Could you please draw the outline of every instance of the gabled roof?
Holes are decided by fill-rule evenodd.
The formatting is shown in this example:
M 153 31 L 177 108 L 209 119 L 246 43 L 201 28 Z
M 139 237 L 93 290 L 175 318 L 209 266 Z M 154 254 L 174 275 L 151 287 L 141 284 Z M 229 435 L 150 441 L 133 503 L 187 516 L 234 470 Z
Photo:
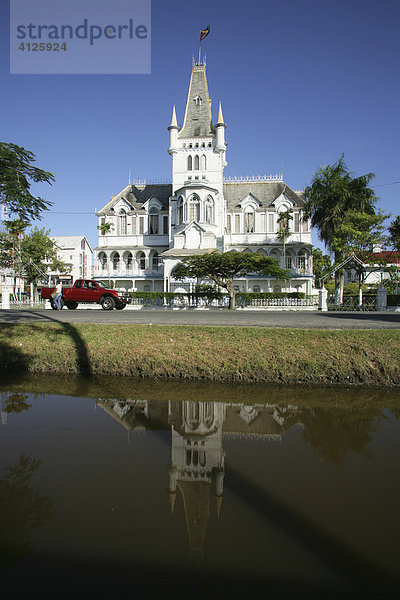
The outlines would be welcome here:
M 143 209 L 143 207 L 150 198 L 155 197 L 161 204 L 163 208 L 167 210 L 169 205 L 169 199 L 172 194 L 172 184 L 137 184 L 139 185 L 130 184 L 123 189 L 120 193 L 115 196 L 101 209 L 96 214 L 98 217 L 106 214 L 122 199 L 127 202 L 131 209 L 135 211 Z
M 282 181 L 275 182 L 267 181 L 252 182 L 250 181 L 242 182 L 224 182 L 223 187 L 223 191 L 227 206 L 227 210 L 234 210 L 246 196 L 251 195 L 258 201 L 260 205 L 258 210 L 264 210 L 268 207 L 283 193 L 293 202 L 296 207 L 303 207 L 305 203 L 303 194 L 294 191 Z
M 74 236 L 50 236 L 50 238 L 61 250 L 74 249 L 79 245 L 84 238 L 92 253 L 93 251 L 85 235 L 76 235 Z
M 177 235 L 180 235 L 184 233 L 190 229 L 194 228 L 199 230 L 203 232 L 207 232 L 206 231 L 200 224 L 193 220 L 187 224 Z

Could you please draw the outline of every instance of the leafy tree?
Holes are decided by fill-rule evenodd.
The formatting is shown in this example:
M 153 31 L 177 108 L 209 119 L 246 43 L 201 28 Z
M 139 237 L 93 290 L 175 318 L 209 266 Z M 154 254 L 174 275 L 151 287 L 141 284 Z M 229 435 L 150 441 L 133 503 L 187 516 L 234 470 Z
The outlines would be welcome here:
M 13 274 L 13 292 L 16 293 L 17 279 L 21 274 L 21 249 L 20 245 L 22 236 L 28 224 L 20 219 L 16 219 L 12 221 L 5 221 L 5 231 L 0 232 L 0 267 L 10 270 Z
M 388 228 L 389 234 L 389 240 L 391 244 L 395 250 L 400 251 L 400 215 L 398 215 L 390 224 Z
M 188 277 L 194 277 L 200 280 L 210 279 L 228 292 L 230 297 L 229 308 L 234 310 L 236 293 L 233 287 L 233 281 L 236 276 L 244 276 L 249 273 L 254 273 L 272 276 L 282 279 L 287 279 L 290 277 L 287 272 L 279 267 L 278 263 L 275 259 L 258 254 L 246 253 L 231 251 L 224 253 L 216 251 L 206 254 L 186 257 L 174 267 L 171 274 L 175 279 L 182 279 Z
M 339 228 L 343 223 L 343 218 L 349 210 L 358 211 L 371 215 L 375 214 L 375 206 L 377 199 L 374 192 L 367 184 L 375 177 L 372 172 L 355 178 L 351 174 L 344 160 L 343 154 L 336 163 L 320 168 L 313 177 L 311 184 L 305 189 L 306 201 L 304 215 L 305 219 L 311 218 L 311 224 L 318 230 L 320 239 L 324 242 L 328 249 L 333 252 L 336 264 L 341 263 L 344 257 L 342 248 L 334 246 L 335 237 Z M 344 280 L 343 271 L 336 271 L 335 276 L 335 286 L 336 302 L 340 303 L 342 299 L 343 286 Z
M 202 298 L 207 305 L 211 304 L 214 300 L 222 298 L 222 294 L 215 285 L 204 284 L 200 284 L 195 287 L 195 293 L 198 298 Z
M 374 246 L 381 243 L 383 238 L 383 233 L 385 228 L 383 224 L 388 215 L 379 212 L 376 214 L 369 214 L 353 210 L 349 210 L 340 220 L 334 237 L 332 241 L 332 249 L 342 255 L 354 253 L 364 263 L 370 263 Z M 362 306 L 362 292 L 364 283 L 373 270 L 373 267 L 366 272 L 364 265 L 354 261 L 351 268 L 355 270 L 358 276 L 358 283 L 359 305 Z
M 29 394 L 15 393 L 5 397 L 3 401 L 3 408 L 4 412 L 9 413 L 14 413 L 18 414 L 24 410 L 28 410 L 31 406 L 26 400 L 29 398 Z
M 7 211 L 7 214 L 14 219 L 20 220 L 28 223 L 36 219 L 41 219 L 41 213 L 46 210 L 53 204 L 40 197 L 35 197 L 31 192 L 31 184 L 44 182 L 51 184 L 54 180 L 53 174 L 38 168 L 33 165 L 36 160 L 35 155 L 30 151 L 11 143 L 0 142 L 0 198 Z
M 373 433 L 379 430 L 382 417 L 381 409 L 374 407 L 368 408 L 361 411 L 338 407 L 318 408 L 308 413 L 304 413 L 303 419 L 304 427 L 303 438 L 311 444 L 318 457 L 329 463 L 339 466 L 343 464 L 347 454 L 351 452 L 356 452 L 363 456 L 370 457 L 368 446 L 372 442 Z
M 17 464 L 6 468 L 4 475 L 0 480 L 0 567 L 11 565 L 23 559 L 30 549 L 30 535 L 32 530 L 44 526 L 55 514 L 54 503 L 50 497 L 41 494 L 34 484 L 38 477 L 38 470 L 42 461 L 27 455 L 21 455 Z
M 36 292 L 38 281 L 49 268 L 55 271 L 65 272 L 69 267 L 58 259 L 55 245 L 49 236 L 50 231 L 43 228 L 39 229 L 35 227 L 31 232 L 22 239 L 21 244 L 21 258 L 23 270 L 28 283 L 33 283 Z
M 332 263 L 330 258 L 328 254 L 323 254 L 322 250 L 318 248 L 313 248 L 313 272 L 315 280 L 319 288 L 322 284 L 322 278 L 326 276 L 332 268 Z

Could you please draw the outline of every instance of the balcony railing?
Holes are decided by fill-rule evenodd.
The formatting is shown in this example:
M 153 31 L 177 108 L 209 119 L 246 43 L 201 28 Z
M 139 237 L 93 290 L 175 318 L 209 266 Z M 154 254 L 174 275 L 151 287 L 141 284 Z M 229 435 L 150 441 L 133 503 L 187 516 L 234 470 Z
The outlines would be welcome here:
M 94 272 L 95 276 L 108 277 L 133 277 L 156 276 L 162 277 L 164 273 L 164 269 L 163 265 L 153 266 L 149 266 L 143 269 L 136 265 L 131 267 L 120 267 L 106 266 L 104 267 L 100 266 L 95 268 Z

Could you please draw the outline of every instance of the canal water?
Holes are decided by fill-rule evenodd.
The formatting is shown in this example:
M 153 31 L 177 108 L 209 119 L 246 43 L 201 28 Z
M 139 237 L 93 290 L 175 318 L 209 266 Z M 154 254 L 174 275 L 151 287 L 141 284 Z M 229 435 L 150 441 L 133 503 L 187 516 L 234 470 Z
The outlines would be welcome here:
M 254 596 L 269 598 L 394 598 L 399 596 L 400 484 L 400 393 L 389 390 L 322 389 L 154 383 L 135 381 L 30 378 L 23 381 L 3 381 L 1 386 L 0 465 L 0 598 L 224 598 Z

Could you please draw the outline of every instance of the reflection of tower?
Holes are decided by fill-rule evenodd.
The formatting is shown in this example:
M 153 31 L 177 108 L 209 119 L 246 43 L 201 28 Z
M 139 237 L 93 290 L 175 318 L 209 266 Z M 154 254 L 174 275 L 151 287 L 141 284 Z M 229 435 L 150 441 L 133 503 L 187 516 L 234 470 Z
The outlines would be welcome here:
M 192 551 L 201 555 L 204 547 L 206 529 L 210 511 L 210 499 L 213 492 L 216 496 L 218 515 L 221 507 L 223 489 L 224 467 L 224 453 L 222 449 L 222 431 L 225 415 L 225 403 L 207 402 L 185 401 L 181 403 L 169 402 L 169 420 L 172 431 L 172 446 L 171 463 L 169 469 L 169 488 L 172 511 L 174 508 L 177 488 L 181 491 L 184 507 L 187 527 Z

